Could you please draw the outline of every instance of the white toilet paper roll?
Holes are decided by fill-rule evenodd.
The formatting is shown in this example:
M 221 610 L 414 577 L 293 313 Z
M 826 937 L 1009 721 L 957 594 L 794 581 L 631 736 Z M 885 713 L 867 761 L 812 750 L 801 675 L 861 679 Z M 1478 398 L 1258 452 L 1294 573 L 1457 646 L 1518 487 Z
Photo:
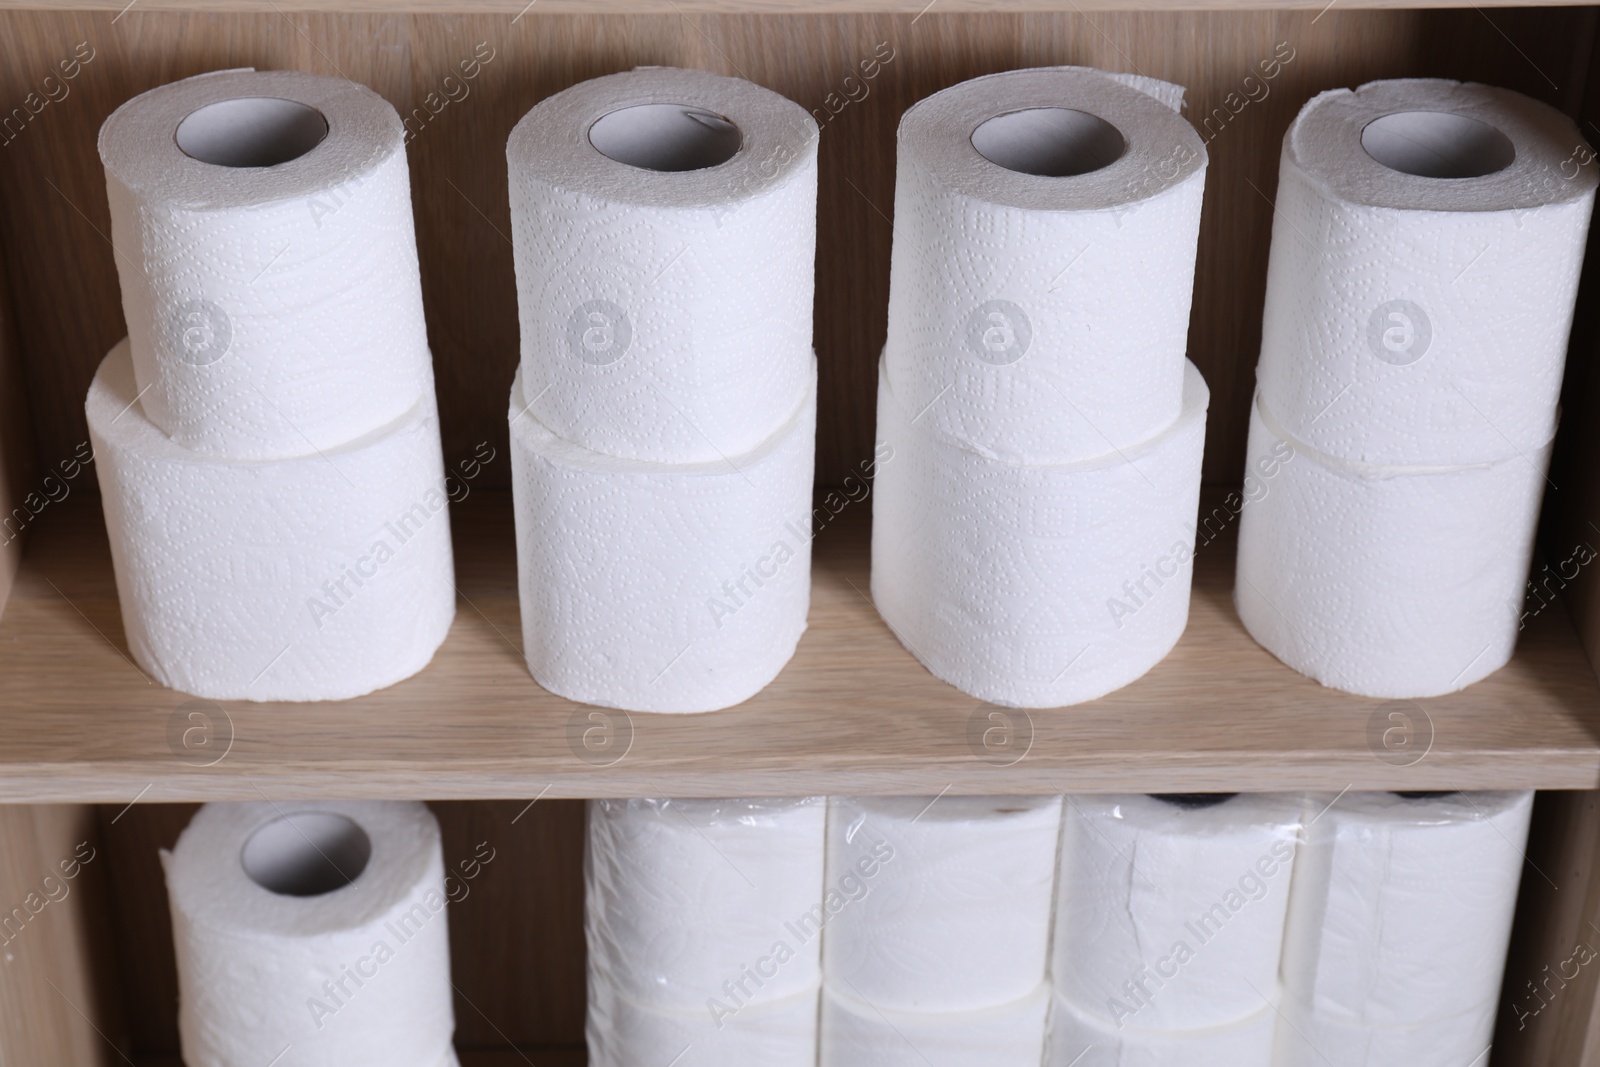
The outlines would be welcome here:
M 867 891 L 836 910 L 828 920 L 824 959 L 825 982 L 834 990 L 881 1009 L 911 1012 L 958 1012 L 1006 1004 L 1030 995 L 1044 979 L 1061 814 L 1061 797 L 834 797 L 829 799 L 828 866 L 830 882 L 860 872 Z
M 1533 793 L 1463 793 L 1398 796 L 1390 793 L 1346 794 L 1309 824 L 1295 869 L 1282 968 L 1286 998 L 1325 1020 L 1375 1026 L 1401 1026 L 1458 1017 L 1493 1004 L 1498 995 L 1522 868 Z
M 971 1011 L 904 1012 L 862 1002 L 829 985 L 823 992 L 820 1067 L 1038 1067 L 1043 1053 L 1049 994 L 1044 986 L 1015 1002 Z
M 706 1014 L 794 996 L 819 984 L 824 866 L 825 797 L 797 799 L 655 800 L 592 800 L 589 804 L 586 917 L 591 988 L 606 985 L 639 1004 Z
M 1365 1026 L 1318 1017 L 1300 1006 L 1286 1005 L 1284 1021 L 1277 1027 L 1274 1067 L 1390 1067 L 1489 1067 L 1488 1053 L 1493 1035 L 1497 1005 L 1492 1003 L 1459 1017 L 1403 1026 Z
M 1057 993 L 1052 1002 L 1045 1067 L 1253 1067 L 1272 1067 L 1277 1013 L 1275 1007 L 1258 999 L 1259 1008 L 1247 1017 L 1227 1025 L 1201 1029 L 1149 1030 L 1130 1025 L 1119 1029 L 1076 1009 Z M 1345 1067 L 1346 1061 L 1335 1058 L 1330 1062 Z
M 695 70 L 645 67 L 584 82 L 540 102 L 516 125 L 508 143 L 512 225 L 521 328 L 521 367 L 534 415 L 556 435 L 592 451 L 623 458 L 679 463 L 716 460 L 752 451 L 789 419 L 811 376 L 818 129 L 798 104 L 746 81 Z
M 393 108 L 373 91 L 340 77 L 244 69 L 197 76 L 151 90 L 123 104 L 103 125 L 100 138 L 123 301 L 141 402 L 150 420 L 186 449 L 233 458 L 276 458 L 307 455 L 343 444 L 404 416 L 432 386 L 432 367 L 423 315 L 403 126 Z
M 1458 464 L 1488 462 L 1539 450 L 1552 436 L 1579 274 L 1597 181 L 1596 167 L 1577 165 L 1583 140 L 1569 117 L 1515 92 L 1476 84 L 1415 78 L 1322 93 L 1304 107 L 1285 138 L 1276 204 L 1258 380 L 1267 404 L 1291 435 L 1341 460 L 1379 464 Z
M 285 801 L 207 804 L 194 816 L 171 852 L 161 853 L 171 908 L 179 981 L 179 1024 L 184 1062 L 192 1067 L 246 1067 L 276 1061 L 282 1067 L 343 1067 L 378 1062 L 403 1067 L 435 1067 L 456 1062 L 449 1045 L 454 1027 L 444 872 L 437 822 L 424 804 L 407 802 Z
M 546 429 L 528 405 L 521 371 L 513 385 L 510 411 L 520 593 L 525 653 L 533 677 L 545 688 L 574 701 L 651 712 L 705 712 L 741 703 L 769 683 L 790 659 L 805 625 L 809 604 L 811 509 L 816 398 L 814 368 L 801 401 L 771 436 L 752 451 L 705 463 L 672 465 L 613 459 L 569 443 Z
M 1282 662 L 1326 685 L 1379 699 L 1430 697 L 1458 690 L 1500 669 L 1511 657 L 1521 624 L 1524 595 L 1550 452 L 1550 444 L 1494 463 L 1464 468 L 1377 468 L 1352 465 L 1327 457 L 1288 436 L 1260 395 L 1252 408 L 1246 468 L 1262 473 L 1263 494 L 1243 508 L 1234 601 L 1247 631 Z
M 878 466 L 875 483 L 871 589 L 876 607 L 907 648 L 934 674 L 977 698 L 1011 706 L 1044 707 L 1088 701 L 1136 680 L 1169 652 L 1186 627 L 1208 391 L 1198 371 L 1188 364 L 1183 413 L 1172 426 L 1148 442 L 1087 462 L 1049 466 L 1018 466 L 983 457 L 927 433 L 879 370 L 878 433 L 892 455 Z
M 983 455 L 1019 463 L 1065 463 L 1092 458 L 1154 438 L 1179 417 L 1184 405 L 1186 342 L 1207 157 L 1201 138 L 1177 112 L 1183 88 L 1140 78 L 1136 87 L 1096 70 L 1069 67 L 1011 71 L 970 80 L 926 98 L 909 110 L 900 124 L 886 363 L 896 395 L 922 425 Z
M 1169 1030 L 1223 1027 L 1260 1013 L 1277 990 L 1279 961 L 1302 802 L 1296 795 L 1222 795 L 1163 798 L 1139 795 L 1072 797 L 1065 813 L 1051 971 L 1054 984 L 1078 1010 L 1110 1029 Z
M 818 990 L 814 988 L 779 1000 L 732 1007 L 725 1003 L 714 1012 L 703 1006 L 682 1010 L 643 1006 L 618 993 L 612 985 L 595 983 L 592 971 L 586 1034 L 590 1067 L 737 1067 L 815 1067 L 818 1043 Z
M 453 620 L 455 601 L 450 531 L 438 426 L 430 392 L 400 418 L 359 439 L 308 457 L 279 460 L 229 460 L 192 452 L 174 443 L 144 416 L 126 340 L 105 358 L 89 390 L 86 408 L 126 636 L 133 659 L 158 682 L 194 695 L 218 700 L 331 700 L 352 697 L 392 684 L 423 669 L 444 639 Z

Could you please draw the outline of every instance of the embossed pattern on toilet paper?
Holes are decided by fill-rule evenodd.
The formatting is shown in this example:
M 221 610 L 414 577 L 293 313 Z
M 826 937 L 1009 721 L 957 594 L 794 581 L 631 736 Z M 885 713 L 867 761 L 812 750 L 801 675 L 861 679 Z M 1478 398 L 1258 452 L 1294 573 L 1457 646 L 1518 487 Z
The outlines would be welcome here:
M 1235 603 L 1249 634 L 1286 664 L 1324 684 L 1366 696 L 1390 698 L 1432 697 L 1468 686 L 1505 665 L 1516 643 L 1550 445 L 1480 467 L 1455 470 L 1362 469 L 1332 460 L 1274 430 L 1262 397 L 1252 407 L 1246 465 L 1288 455 L 1263 496 L 1247 505 L 1241 519 Z
M 1517 93 L 1480 85 L 1417 78 L 1325 92 L 1305 106 L 1286 136 L 1277 196 L 1258 376 L 1262 395 L 1286 431 L 1339 460 L 1376 464 L 1471 464 L 1537 453 L 1553 435 L 1576 292 L 1597 181 L 1595 167 L 1561 168 L 1582 138 L 1566 116 Z M 1362 149 L 1361 134 L 1371 121 L 1389 113 L 1420 111 L 1474 119 L 1502 132 L 1515 148 L 1515 159 L 1503 170 L 1477 177 L 1427 178 L 1389 169 Z
M 290 72 L 241 70 L 204 75 L 157 88 L 126 103 L 108 119 L 100 134 L 122 297 L 143 410 L 152 422 L 188 450 L 232 458 L 302 457 L 343 444 L 403 416 L 434 383 L 423 312 L 403 128 L 392 107 L 370 90 L 343 79 Z M 178 124 L 197 108 L 243 96 L 297 100 L 319 110 L 328 119 L 329 135 L 305 155 L 271 167 L 220 166 L 189 157 L 173 139 Z
M 774 93 L 737 79 L 673 68 L 642 68 L 579 84 L 540 103 L 521 120 L 508 143 L 514 248 L 521 329 L 521 368 L 533 415 L 558 436 L 592 451 L 621 458 L 666 462 L 709 462 L 751 451 L 788 419 L 811 378 L 818 129 L 802 108 Z M 726 117 L 737 125 L 743 142 L 732 160 L 697 170 L 658 173 L 605 157 L 588 139 L 595 120 L 625 108 L 652 103 L 692 105 Z
M 518 373 L 510 409 L 520 593 L 525 656 L 535 680 L 554 693 L 582 702 L 641 711 L 711 711 L 747 700 L 772 680 L 789 660 L 805 627 L 809 601 L 812 484 L 816 399 L 814 374 L 784 422 L 754 451 L 702 464 L 660 464 L 610 459 L 561 440 L 542 424 L 523 397 L 527 383 Z
M 589 805 L 586 912 L 591 984 L 614 988 L 621 996 L 647 1007 L 732 1019 L 751 1004 L 772 1002 L 815 989 L 820 980 L 821 929 L 816 914 L 823 895 L 825 800 L 817 797 L 793 800 L 593 800 Z
M 833 987 L 823 993 L 820 1067 L 1038 1067 L 1042 1058 L 1049 997 L 1043 985 L 1016 1002 L 969 1011 L 903 1012 L 861 1002 Z
M 1043 982 L 1061 812 L 1060 797 L 948 797 L 831 798 L 828 834 L 829 872 L 850 870 L 860 858 L 873 857 L 882 865 L 866 896 L 831 916 L 823 962 L 828 985 L 880 1009 L 913 1012 L 955 1012 L 995 1006 L 1024 998 Z
M 921 427 L 985 456 L 1021 463 L 1069 463 L 1107 454 L 1155 436 L 1177 419 L 1183 407 L 1184 363 L 1206 156 L 1203 144 L 1187 122 L 1151 94 L 1084 67 L 1011 72 L 975 79 L 925 99 L 908 112 L 900 128 L 886 359 L 889 382 Z M 1119 159 L 1096 171 L 1066 177 L 1046 177 L 1007 169 L 981 156 L 973 144 L 973 130 L 988 118 L 1030 108 L 1071 108 L 1107 119 L 1127 142 Z M 1169 99 L 1181 100 L 1182 88 L 1153 83 Z
M 425 667 L 449 630 L 455 607 L 451 542 L 438 425 L 430 392 L 403 417 L 367 436 L 310 457 L 273 461 L 235 461 L 199 455 L 176 445 L 142 415 L 126 340 L 108 354 L 91 385 L 86 408 L 125 629 L 132 658 L 158 683 L 205 698 L 254 700 L 332 700 L 356 696 L 399 681 Z
M 934 674 L 977 698 L 1011 706 L 1046 707 L 1091 700 L 1139 678 L 1171 650 L 1186 626 L 1208 391 L 1193 365 L 1188 367 L 1183 417 L 1156 438 L 1098 462 L 1055 466 L 1018 466 L 983 457 L 931 436 L 896 394 L 880 368 L 878 434 L 895 456 L 880 466 L 875 483 L 871 592 L 876 606 L 902 641 Z
M 682 1010 L 644 1006 L 632 1001 L 607 984 L 591 985 L 586 1044 L 592 1067 L 636 1067 L 659 1063 L 666 1067 L 814 1067 L 818 1050 L 818 991 L 815 987 L 775 1002 L 753 1004 L 733 1015 L 718 1019 L 703 1006 Z
M 1302 804 L 1297 796 L 1235 796 L 1213 806 L 1189 808 L 1144 795 L 1111 795 L 1070 799 L 1065 813 L 1051 980 L 1075 1009 L 1109 1029 L 1172 1030 L 1230 1026 L 1261 1012 L 1265 997 L 1274 996 Z
M 1051 1004 L 1048 1051 L 1044 1061 L 1045 1067 L 1260 1067 L 1273 1066 L 1274 1034 L 1279 1018 L 1276 1006 L 1263 1002 L 1250 1016 L 1228 1025 L 1199 1029 L 1171 1030 L 1148 1030 L 1129 1025 L 1119 1028 L 1089 1017 L 1057 994 Z M 1333 1058 L 1331 1062 L 1344 1067 L 1348 1061 Z
M 1498 1004 L 1485 1004 L 1480 1010 L 1460 1016 L 1410 1025 L 1366 1026 L 1320 1017 L 1298 1005 L 1285 1005 L 1285 1021 L 1278 1027 L 1273 1067 L 1325 1067 L 1329 1063 L 1344 1067 L 1458 1067 L 1484 1067 L 1489 1061 L 1485 1053 L 1490 1049 Z
M 445 877 L 437 822 L 421 802 L 284 801 L 206 805 L 193 818 L 171 853 L 162 853 L 171 908 L 179 984 L 179 1026 L 185 1063 L 195 1067 L 241 1067 L 278 1060 L 285 1067 L 347 1067 L 355 1063 L 379 1062 L 397 1067 L 436 1067 L 449 1062 L 453 1019 Z M 307 812 L 339 813 L 354 822 L 367 834 L 372 850 L 365 868 L 347 885 L 322 895 L 302 897 L 277 894 L 252 881 L 241 863 L 241 850 L 255 831 L 277 820 Z

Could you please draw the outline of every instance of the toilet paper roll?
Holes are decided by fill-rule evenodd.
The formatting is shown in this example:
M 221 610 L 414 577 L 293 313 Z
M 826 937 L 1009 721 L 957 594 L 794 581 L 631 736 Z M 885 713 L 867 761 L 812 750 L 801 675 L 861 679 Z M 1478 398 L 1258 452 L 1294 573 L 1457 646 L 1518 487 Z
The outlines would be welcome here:
M 1456 691 L 1496 671 L 1510 659 L 1517 637 L 1551 445 L 1480 466 L 1460 468 L 1375 468 L 1336 461 L 1289 437 L 1259 395 L 1252 409 L 1246 469 L 1261 473 L 1262 494 L 1242 509 L 1234 603 L 1249 634 L 1283 662 L 1327 686 L 1378 698 L 1420 698 Z
M 1028 464 L 1073 463 L 1137 445 L 1165 431 L 1184 410 L 1185 354 L 1207 154 L 1200 137 L 1178 113 L 1183 88 L 1142 78 L 1134 86 L 1097 70 L 1070 67 L 1012 71 L 970 80 L 924 99 L 908 111 L 900 124 L 886 360 L 893 391 L 921 425 L 984 456 Z
M 1274 1067 L 1327 1067 L 1329 1063 L 1344 1067 L 1487 1067 L 1496 1014 L 1496 1004 L 1486 1004 L 1476 1011 L 1458 1017 L 1406 1026 L 1364 1026 L 1319 1017 L 1299 1006 L 1286 1006 L 1285 1018 L 1277 1030 Z
M 1585 143 L 1571 120 L 1555 109 L 1505 89 L 1442 80 L 1410 78 L 1321 93 L 1303 108 L 1285 138 L 1275 212 L 1258 380 L 1270 409 L 1292 436 L 1345 461 L 1390 465 L 1481 463 L 1538 451 L 1552 437 L 1576 293 L 1597 181 L 1597 168 L 1581 165 Z
M 1380 1026 L 1410 1025 L 1458 1017 L 1496 1002 L 1521 874 L 1533 793 L 1436 793 L 1413 798 L 1386 793 L 1346 794 L 1309 824 L 1295 869 L 1282 967 L 1286 998 L 1325 1020 Z
M 1044 1050 L 1048 992 L 1043 986 L 1015 1002 L 971 1011 L 906 1012 L 864 1003 L 831 986 L 824 988 L 820 1067 L 1038 1067 Z
M 586 917 L 591 987 L 607 986 L 640 1005 L 705 1014 L 795 996 L 819 984 L 824 867 L 825 797 L 795 799 L 657 800 L 592 800 L 589 804 Z
M 735 1005 L 730 1003 L 679 1010 L 643 1006 L 622 995 L 608 983 L 595 984 L 592 970 L 586 1034 L 590 1067 L 640 1067 L 657 1064 L 675 1067 L 749 1067 L 756 1064 L 778 1067 L 814 1067 L 818 1042 L 818 989 L 814 988 L 776 1001 Z
M 438 826 L 425 804 L 407 802 L 285 801 L 207 804 L 194 816 L 171 852 L 161 852 L 171 909 L 179 985 L 179 1024 L 184 1062 L 191 1067 L 246 1067 L 275 1060 L 283 1067 L 343 1067 L 377 1062 L 402 1067 L 438 1067 L 456 1062 L 450 1044 L 454 1026 L 444 872 Z
M 423 310 L 402 123 L 392 107 L 374 92 L 341 77 L 243 69 L 197 76 L 151 90 L 125 103 L 105 121 L 100 138 L 123 303 L 142 405 L 149 420 L 186 449 L 233 458 L 283 458 L 334 448 L 403 417 L 433 385 Z
M 1072 797 L 1065 813 L 1051 971 L 1054 984 L 1079 1011 L 1109 1029 L 1186 1030 L 1228 1026 L 1261 1011 L 1277 990 L 1279 961 L 1302 802 L 1297 796 L 1267 795 L 1195 798 L 1186 804 L 1144 795 Z
M 814 369 L 801 402 L 771 437 L 749 452 L 706 463 L 672 465 L 613 459 L 581 448 L 554 435 L 529 407 L 521 371 L 513 385 L 510 411 L 520 594 L 525 656 L 538 684 L 570 700 L 647 712 L 706 712 L 743 702 L 768 684 L 792 657 L 809 609 L 810 519 L 816 401 Z
M 800 105 L 746 81 L 695 70 L 645 67 L 580 83 L 539 103 L 516 125 L 508 143 L 512 228 L 521 328 L 521 367 L 534 415 L 557 436 L 595 452 L 623 458 L 677 463 L 717 461 L 754 450 L 788 420 L 811 379 L 818 129 Z
M 265 701 L 332 700 L 361 695 L 411 676 L 427 664 L 451 627 L 455 601 L 450 531 L 437 417 L 430 392 L 397 420 L 344 445 L 308 457 L 280 460 L 227 460 L 185 450 L 144 416 L 126 340 L 103 361 L 87 395 L 87 416 L 126 635 L 133 659 L 157 682 L 203 698 Z
M 1044 979 L 1061 814 L 1061 797 L 831 797 L 827 861 L 830 884 L 857 873 L 863 889 L 853 900 L 848 894 L 828 919 L 824 961 L 825 981 L 831 988 L 880 1009 L 910 1012 L 960 1012 L 1005 1004 L 1028 996 Z
M 1118 1029 L 1077 1009 L 1058 993 L 1052 1000 L 1046 1067 L 1272 1067 L 1277 1008 L 1257 997 L 1258 1009 L 1243 1019 L 1224 1025 L 1200 1029 L 1152 1030 L 1129 1025 Z M 1329 1062 L 1345 1067 L 1346 1061 L 1335 1057 Z M 1466 1067 L 1464 1061 L 1451 1067 Z
M 979 699 L 1010 706 L 1045 707 L 1088 701 L 1136 680 L 1169 652 L 1186 626 L 1208 391 L 1197 370 L 1188 364 L 1183 412 L 1175 424 L 1145 443 L 1089 462 L 1048 466 L 1018 466 L 979 456 L 926 432 L 880 370 L 877 433 L 888 458 L 878 464 L 875 485 L 871 586 L 875 605 L 902 642 L 935 675 Z

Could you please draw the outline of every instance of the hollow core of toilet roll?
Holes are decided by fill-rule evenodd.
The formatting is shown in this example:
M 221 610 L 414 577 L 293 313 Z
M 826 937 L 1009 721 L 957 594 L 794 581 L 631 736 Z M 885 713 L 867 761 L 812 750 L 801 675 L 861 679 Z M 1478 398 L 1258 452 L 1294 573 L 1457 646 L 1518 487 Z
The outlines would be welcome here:
M 1404 111 L 1382 116 L 1369 122 L 1361 131 L 1361 146 L 1374 160 L 1391 169 L 1415 176 L 1449 179 L 1473 178 L 1495 173 L 1511 165 L 1516 155 L 1512 141 L 1494 126 L 1463 115 L 1434 111 Z
M 286 815 L 259 828 L 245 841 L 240 859 L 247 875 L 258 885 L 280 895 L 303 897 L 316 896 L 331 892 L 353 882 L 363 872 L 371 856 L 371 840 L 354 820 L 338 813 L 310 811 Z
M 173 135 L 179 148 L 189 157 L 218 166 L 241 168 L 270 167 L 302 157 L 325 139 L 330 128 L 326 116 L 317 109 L 297 101 L 272 97 L 242 97 L 218 101 L 194 110 L 179 123 Z
M 616 161 L 643 169 L 667 172 L 692 171 L 716 166 L 732 158 L 742 146 L 742 136 L 737 125 L 722 115 L 684 104 L 648 103 L 622 108 L 604 115 L 593 123 L 589 131 L 589 140 L 596 150 Z
M 1045 177 L 1066 177 L 1090 173 L 1114 163 L 1126 150 L 1127 140 L 1117 127 L 1103 118 L 1080 110 L 1056 107 L 1042 107 L 1015 111 L 995 116 L 979 124 L 971 135 L 972 146 L 984 157 L 997 165 L 1016 172 Z

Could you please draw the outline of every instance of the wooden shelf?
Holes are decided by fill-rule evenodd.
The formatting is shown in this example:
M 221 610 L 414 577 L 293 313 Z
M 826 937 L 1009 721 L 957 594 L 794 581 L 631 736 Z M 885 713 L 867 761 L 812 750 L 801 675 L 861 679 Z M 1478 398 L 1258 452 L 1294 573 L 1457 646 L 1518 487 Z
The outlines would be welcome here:
M 816 540 L 811 624 L 795 658 L 770 688 L 737 709 L 697 716 L 634 715 L 613 719 L 633 736 L 626 755 L 608 767 L 575 740 L 591 710 L 547 694 L 530 679 L 521 658 L 509 498 L 477 492 L 454 510 L 460 603 L 455 627 L 429 669 L 369 697 L 331 704 L 223 704 L 210 753 L 233 733 L 231 749 L 211 767 L 168 735 L 193 699 L 149 682 L 127 657 L 99 508 L 92 498 L 66 500 L 33 537 L 0 631 L 0 801 L 114 803 L 338 796 L 441 799 L 661 795 L 793 795 L 850 792 L 917 794 L 1291 789 L 1594 788 L 1600 781 L 1600 691 L 1565 613 L 1554 607 L 1532 620 L 1511 665 L 1462 693 L 1420 702 L 1433 731 L 1431 750 L 1412 766 L 1384 762 L 1368 740 L 1373 716 L 1391 705 L 1326 689 L 1281 665 L 1246 636 L 1230 604 L 1233 543 L 1221 537 L 1200 551 L 1189 630 L 1173 654 L 1140 681 L 1097 702 L 1015 716 L 1019 738 L 1033 733 L 1026 757 L 1007 767 L 968 738 L 991 708 L 934 679 L 899 645 L 867 599 L 868 507 L 850 506 Z
M 588 1059 L 582 1049 L 530 1049 L 526 1051 L 509 1050 L 458 1052 L 461 1067 L 558 1067 L 584 1067 Z M 180 1058 L 173 1056 L 139 1057 L 136 1061 L 137 1067 L 184 1067 Z
M 766 14 L 899 15 L 918 19 L 924 14 L 988 13 L 1005 14 L 1054 12 L 1075 14 L 1098 11 L 1256 11 L 1321 10 L 1335 6 L 1326 0 L 933 0 L 758 0 L 535 0 L 534 4 L 524 0 L 136 0 L 136 6 L 124 0 L 0 0 L 0 8 L 119 13 L 128 8 L 135 12 L 269 13 L 439 14 L 540 15 L 725 15 Z M 1456 8 L 1466 6 L 1459 0 L 1335 0 L 1341 10 L 1374 9 Z M 1478 7 L 1509 8 L 1582 6 L 1585 0 L 1489 0 Z

